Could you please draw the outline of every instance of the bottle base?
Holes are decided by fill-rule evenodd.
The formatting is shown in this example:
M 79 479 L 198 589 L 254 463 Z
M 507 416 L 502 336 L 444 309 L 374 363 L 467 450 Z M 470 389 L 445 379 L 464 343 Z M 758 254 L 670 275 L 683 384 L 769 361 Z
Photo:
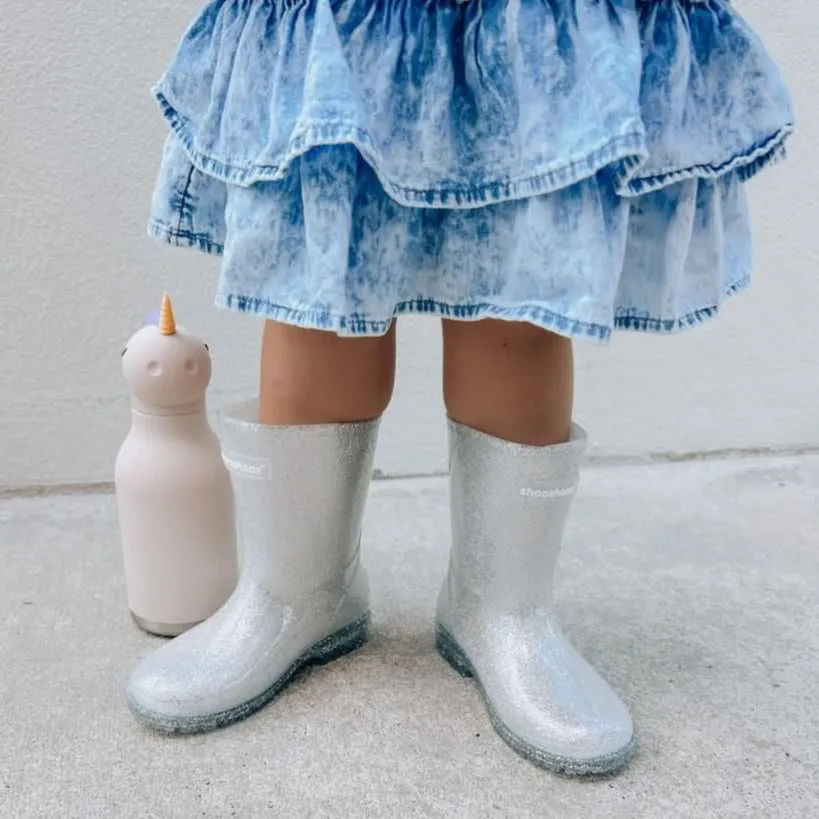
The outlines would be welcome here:
M 172 638 L 178 636 L 196 626 L 203 621 L 198 621 L 189 623 L 175 624 L 161 623 L 148 620 L 137 615 L 131 610 L 131 617 L 139 628 L 148 633 L 156 636 Z

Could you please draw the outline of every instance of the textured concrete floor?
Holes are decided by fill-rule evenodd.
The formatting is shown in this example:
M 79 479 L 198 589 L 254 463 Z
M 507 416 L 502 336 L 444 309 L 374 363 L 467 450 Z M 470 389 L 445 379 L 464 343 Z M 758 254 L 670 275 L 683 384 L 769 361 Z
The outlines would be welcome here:
M 375 635 L 359 653 L 306 676 L 255 718 L 215 734 L 179 740 L 155 736 L 136 725 L 122 702 L 122 684 L 131 666 L 158 643 L 134 628 L 125 611 L 113 498 L 107 495 L 0 501 L 0 817 L 331 817 L 659 817 L 754 817 L 817 817 L 819 808 L 819 457 L 587 469 L 570 526 L 560 580 L 560 605 L 568 632 L 631 704 L 642 742 L 642 755 L 624 775 L 608 781 L 570 782 L 540 772 L 512 754 L 492 732 L 474 687 L 447 668 L 433 651 L 432 613 L 446 558 L 448 532 L 445 481 L 436 479 L 376 484 L 366 521 L 366 553 L 374 588 Z

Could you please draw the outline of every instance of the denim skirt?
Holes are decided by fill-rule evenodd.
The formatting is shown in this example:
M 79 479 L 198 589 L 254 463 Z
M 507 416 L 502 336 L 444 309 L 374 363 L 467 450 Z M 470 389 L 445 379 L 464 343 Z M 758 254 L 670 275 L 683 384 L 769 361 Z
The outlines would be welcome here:
M 190 26 L 153 93 L 169 127 L 152 205 L 149 233 L 161 241 L 223 256 L 216 304 L 290 324 L 353 336 L 381 336 L 400 314 L 427 314 L 459 320 L 499 319 L 529 322 L 566 336 L 607 341 L 615 328 L 668 334 L 714 316 L 726 298 L 750 285 L 752 271 L 752 237 L 744 183 L 783 155 L 794 121 L 791 98 L 781 72 L 758 36 L 727 0 L 213 0 Z

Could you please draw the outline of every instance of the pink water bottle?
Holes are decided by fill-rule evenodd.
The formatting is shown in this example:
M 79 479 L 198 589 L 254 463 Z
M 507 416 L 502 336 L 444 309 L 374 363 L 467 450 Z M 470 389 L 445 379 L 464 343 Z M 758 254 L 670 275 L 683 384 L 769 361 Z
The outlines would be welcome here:
M 177 636 L 215 613 L 233 592 L 238 575 L 233 494 L 218 439 L 210 425 L 206 411 L 206 393 L 211 377 L 211 360 L 207 344 L 176 325 L 170 300 L 165 294 L 157 323 L 142 328 L 130 339 L 122 355 L 122 367 L 132 400 L 132 425 L 116 460 L 115 481 L 128 603 L 134 621 L 147 632 L 164 636 Z

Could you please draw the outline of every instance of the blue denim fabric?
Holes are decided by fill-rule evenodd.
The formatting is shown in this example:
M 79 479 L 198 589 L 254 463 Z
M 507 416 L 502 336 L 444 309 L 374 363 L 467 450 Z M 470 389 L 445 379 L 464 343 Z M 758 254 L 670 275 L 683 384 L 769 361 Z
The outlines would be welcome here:
M 749 285 L 752 269 L 751 238 L 743 182 L 781 156 L 793 126 L 792 102 L 780 73 L 758 38 L 726 0 L 227 0 L 210 3 L 189 29 L 154 94 L 171 127 L 154 196 L 150 232 L 159 239 L 224 255 L 217 304 L 291 323 L 354 335 L 382 334 L 397 314 L 428 313 L 464 319 L 491 317 L 529 321 L 563 334 L 607 341 L 614 327 L 670 333 L 715 313 L 725 297 Z

